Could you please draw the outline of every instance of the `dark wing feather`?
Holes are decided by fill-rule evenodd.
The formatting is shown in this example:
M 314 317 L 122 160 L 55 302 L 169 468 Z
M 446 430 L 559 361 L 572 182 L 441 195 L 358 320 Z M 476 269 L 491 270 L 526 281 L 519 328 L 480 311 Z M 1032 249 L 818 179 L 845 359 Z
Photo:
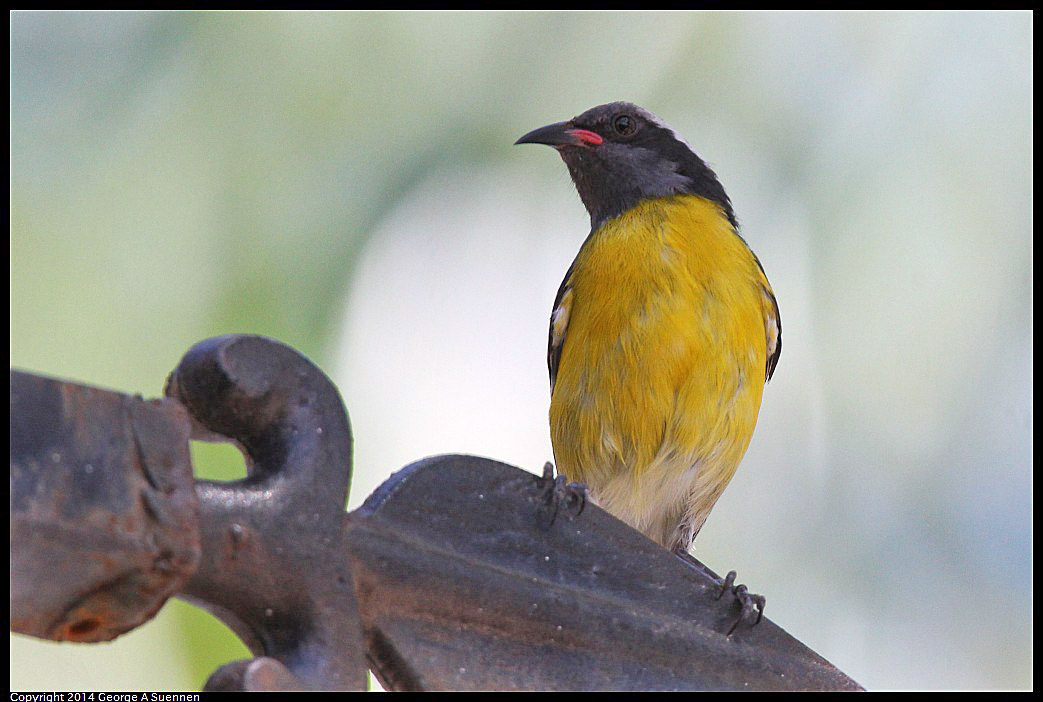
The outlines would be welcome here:
M 556 316 L 567 293 L 571 292 L 570 280 L 576 261 L 574 260 L 565 275 L 556 294 L 551 315 L 548 334 L 548 341 L 547 358 L 550 382 L 550 387 L 552 394 L 555 385 L 561 354 L 565 339 L 564 328 L 555 340 L 555 324 Z
M 781 319 L 778 304 L 775 295 L 769 288 L 765 288 L 764 292 L 770 300 L 772 308 L 773 320 L 776 328 L 775 343 L 774 351 L 771 347 L 771 339 L 769 334 L 768 344 L 768 355 L 766 365 L 766 382 L 770 380 L 774 372 L 781 354 L 782 346 L 782 330 Z
M 765 326 L 767 341 L 767 354 L 765 383 L 771 380 L 781 354 L 782 346 L 782 330 L 781 319 L 777 300 L 771 288 L 762 264 L 747 244 L 747 248 L 753 257 L 763 277 L 762 293 L 770 302 L 770 308 L 764 310 L 765 318 Z M 740 236 L 741 241 L 746 244 L 745 240 Z M 774 334 L 772 334 L 772 327 L 774 327 Z

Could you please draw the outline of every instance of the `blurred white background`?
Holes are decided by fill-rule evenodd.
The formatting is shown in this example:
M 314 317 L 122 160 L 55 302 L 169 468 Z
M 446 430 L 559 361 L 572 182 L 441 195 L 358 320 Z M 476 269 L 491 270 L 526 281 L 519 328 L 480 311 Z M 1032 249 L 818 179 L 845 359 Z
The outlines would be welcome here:
M 768 597 L 768 617 L 870 689 L 1029 688 L 1031 678 L 1032 264 L 1032 15 L 1026 12 L 972 13 L 14 13 L 11 17 L 11 365 L 144 395 L 159 395 L 166 374 L 192 342 L 221 333 L 248 332 L 273 336 L 300 349 L 328 371 L 341 388 L 357 437 L 352 509 L 393 471 L 426 454 L 473 452 L 536 471 L 551 455 L 547 424 L 546 331 L 553 295 L 590 225 L 562 163 L 551 150 L 510 146 L 523 132 L 611 100 L 632 100 L 665 118 L 717 171 L 778 296 L 785 347 L 746 459 L 696 541 L 695 555 Z M 220 624 L 175 601 L 152 623 L 108 645 L 57 645 L 12 635 L 11 689 L 197 689 L 219 664 L 246 654 Z M 236 470 L 226 454 L 200 448 L 200 474 Z

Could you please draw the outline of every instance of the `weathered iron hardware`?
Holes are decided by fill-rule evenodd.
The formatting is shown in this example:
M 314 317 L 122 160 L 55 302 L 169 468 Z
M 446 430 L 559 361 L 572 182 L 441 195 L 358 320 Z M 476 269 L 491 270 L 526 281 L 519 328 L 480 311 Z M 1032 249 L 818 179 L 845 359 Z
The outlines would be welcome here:
M 351 436 L 347 417 L 334 386 L 313 364 L 281 344 L 257 337 L 237 336 L 208 340 L 191 349 L 168 380 L 168 399 L 154 402 L 11 371 L 12 630 L 58 640 L 97 641 L 113 637 L 149 619 L 171 593 L 204 607 L 231 627 L 258 658 L 223 666 L 207 682 L 207 689 L 364 689 L 368 666 L 390 690 L 544 689 L 860 689 L 855 682 L 768 620 L 732 629 L 739 605 L 712 579 L 593 505 L 572 509 L 542 478 L 490 459 L 453 455 L 423 459 L 395 473 L 353 513 L 343 511 L 351 474 Z M 188 451 L 188 436 L 236 441 L 247 457 L 248 478 L 224 484 L 192 481 Z
M 174 400 L 151 401 L 12 371 L 10 408 L 11 512 L 11 630 L 47 639 L 91 642 L 108 640 L 148 620 L 172 594 L 180 590 L 196 568 L 199 558 L 199 526 L 189 453 L 187 412 Z

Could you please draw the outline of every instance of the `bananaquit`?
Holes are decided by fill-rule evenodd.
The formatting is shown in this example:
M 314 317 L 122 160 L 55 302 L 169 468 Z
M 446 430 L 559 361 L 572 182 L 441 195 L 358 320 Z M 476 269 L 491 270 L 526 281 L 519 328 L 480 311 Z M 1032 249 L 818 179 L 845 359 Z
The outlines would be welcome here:
M 554 455 L 559 472 L 569 480 L 586 484 L 591 500 L 663 546 L 685 554 L 739 465 L 755 428 L 765 382 L 771 378 L 782 350 L 779 308 L 761 264 L 740 235 L 731 203 L 715 174 L 665 122 L 634 104 L 618 102 L 595 107 L 570 120 L 533 130 L 515 142 L 552 145 L 564 161 L 591 220 L 591 230 L 558 289 L 550 321 L 548 356 L 551 389 L 550 424 Z

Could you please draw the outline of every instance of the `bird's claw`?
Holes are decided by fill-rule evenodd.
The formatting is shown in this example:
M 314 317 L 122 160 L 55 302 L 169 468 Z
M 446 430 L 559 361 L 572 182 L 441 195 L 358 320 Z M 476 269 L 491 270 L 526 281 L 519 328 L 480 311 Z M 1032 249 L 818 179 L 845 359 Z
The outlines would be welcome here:
M 554 466 L 551 462 L 547 462 L 544 467 L 542 476 L 537 481 L 542 492 L 541 496 L 544 509 L 540 511 L 547 516 L 546 527 L 553 525 L 559 510 L 563 505 L 568 514 L 575 517 L 581 514 L 586 504 L 587 498 L 585 485 L 577 483 L 567 483 L 565 477 L 561 475 L 555 476 Z
M 737 600 L 741 606 L 740 614 L 727 633 L 730 637 L 741 622 L 750 619 L 756 611 L 756 619 L 751 623 L 751 627 L 759 623 L 763 617 L 766 600 L 763 595 L 749 593 L 747 586 L 743 584 L 735 585 L 737 574 L 734 570 L 728 573 L 722 583 L 716 599 L 720 599 L 726 592 L 730 592 Z

